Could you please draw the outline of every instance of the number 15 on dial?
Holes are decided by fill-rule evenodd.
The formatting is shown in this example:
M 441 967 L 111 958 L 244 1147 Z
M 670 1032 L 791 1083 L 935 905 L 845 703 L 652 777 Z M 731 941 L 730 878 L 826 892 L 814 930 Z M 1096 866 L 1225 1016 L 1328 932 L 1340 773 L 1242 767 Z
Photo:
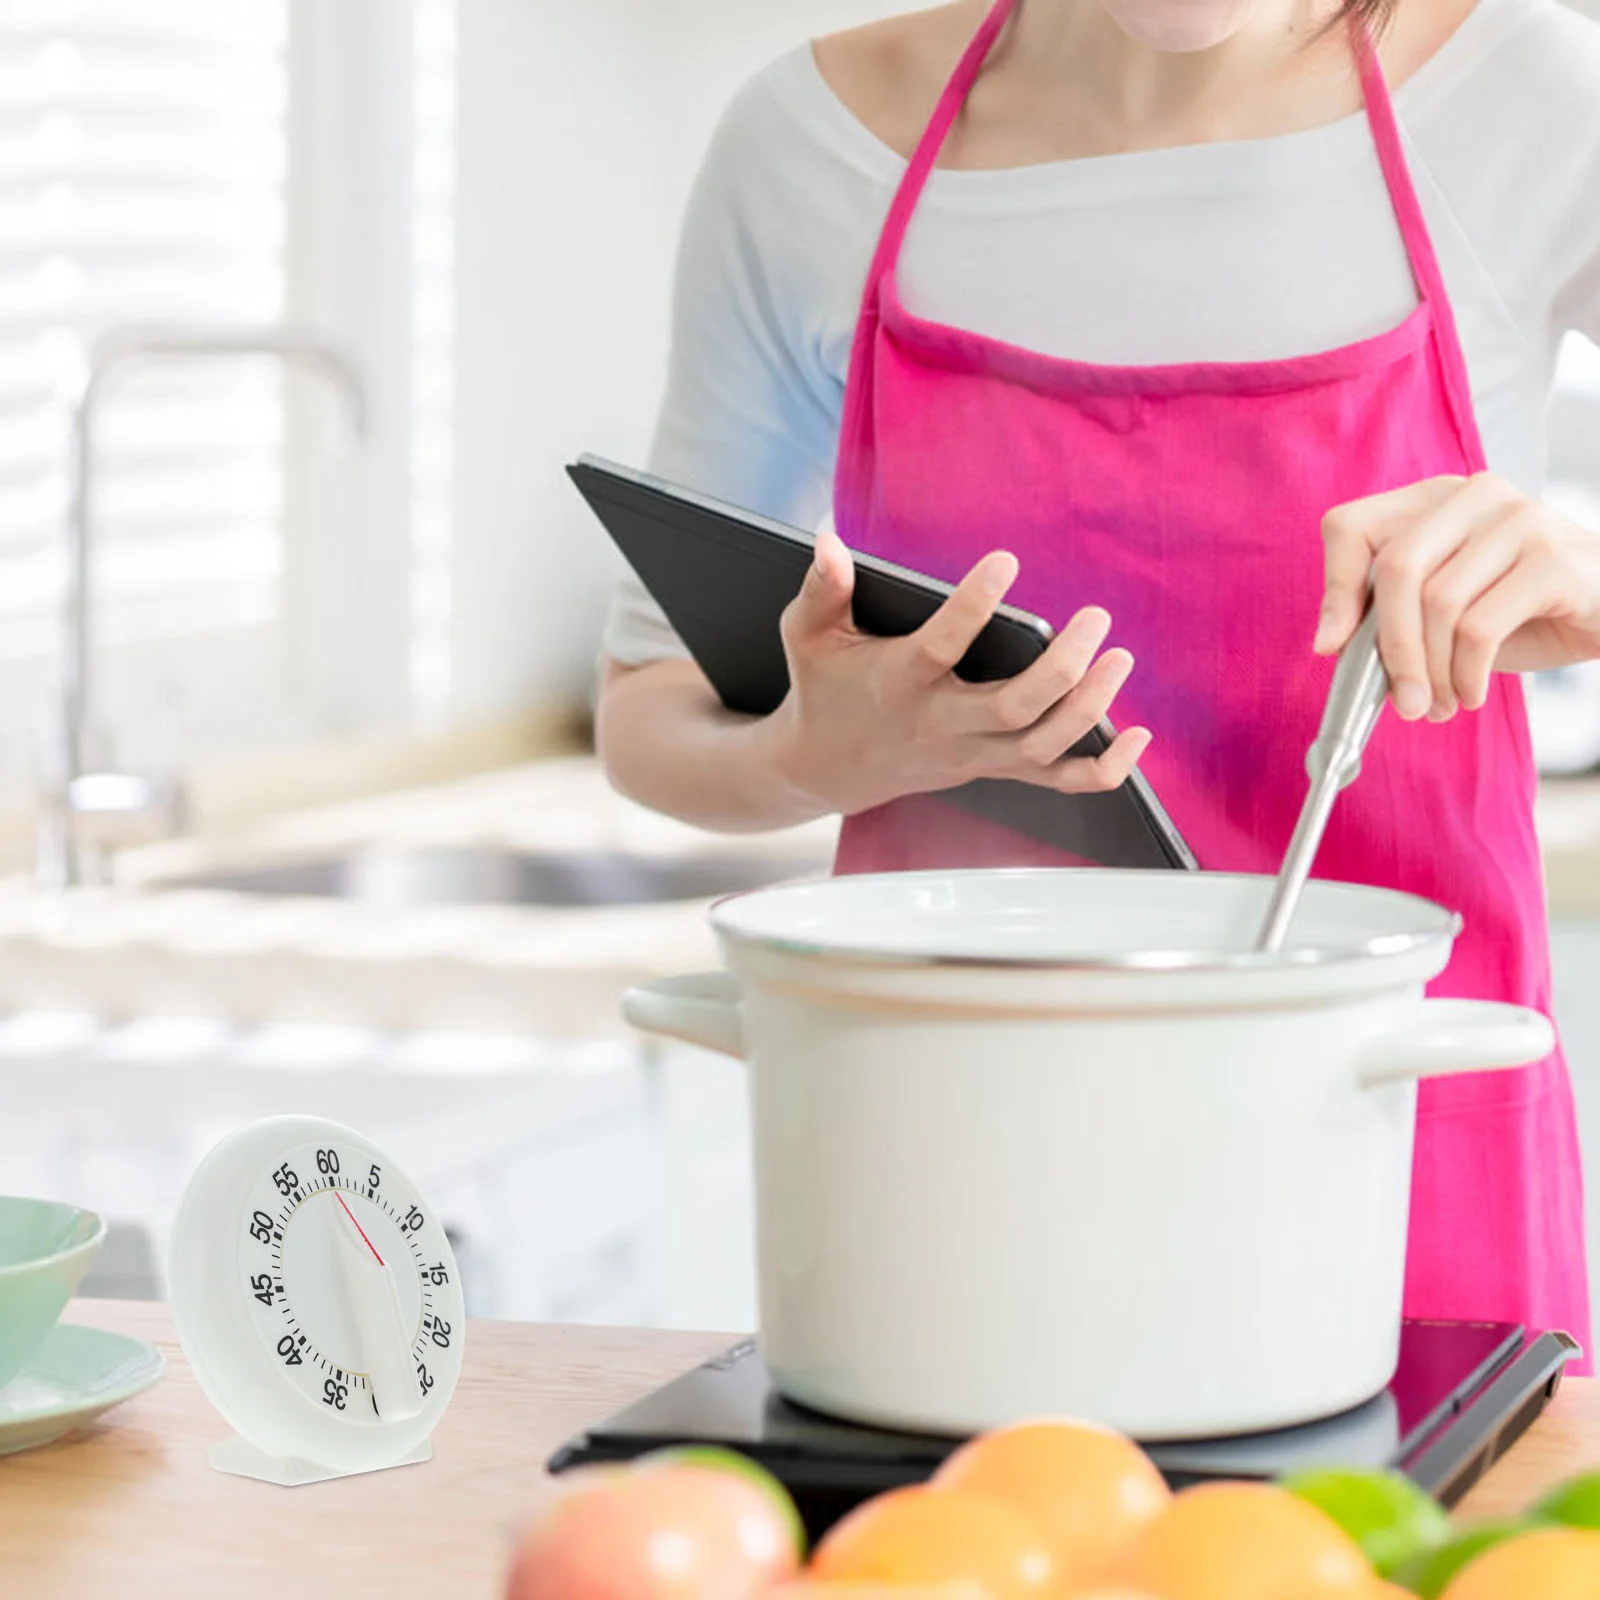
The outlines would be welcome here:
M 173 1229 L 169 1278 L 174 1317 L 186 1355 L 203 1389 L 238 1435 L 210 1452 L 219 1470 L 294 1485 L 426 1460 L 432 1455 L 428 1436 L 452 1394 L 461 1364 L 465 1317 L 455 1258 L 432 1207 L 394 1162 L 356 1131 L 310 1117 L 273 1117 L 240 1130 L 223 1140 L 200 1164 L 185 1194 Z

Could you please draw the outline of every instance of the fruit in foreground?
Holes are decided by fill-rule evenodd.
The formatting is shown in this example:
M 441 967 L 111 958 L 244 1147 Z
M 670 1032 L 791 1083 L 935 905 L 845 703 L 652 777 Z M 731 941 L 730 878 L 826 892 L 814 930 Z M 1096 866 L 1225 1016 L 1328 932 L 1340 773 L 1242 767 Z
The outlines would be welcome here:
M 1498 1544 L 1465 1567 L 1444 1592 L 1444 1600 L 1593 1600 L 1600 1595 L 1600 1533 L 1582 1529 L 1552 1527 L 1538 1529 Z
M 1600 1530 L 1600 1472 L 1592 1472 L 1573 1479 L 1553 1490 L 1529 1509 L 1525 1516 L 1531 1522 L 1549 1522 L 1585 1529 Z
M 690 1445 L 667 1448 L 650 1453 L 637 1461 L 633 1470 L 651 1471 L 676 1465 L 697 1466 L 731 1473 L 753 1484 L 768 1496 L 790 1529 L 797 1560 L 804 1561 L 807 1542 L 803 1520 L 790 1493 L 775 1475 L 749 1458 L 731 1449 L 708 1445 Z
M 560 1495 L 546 1515 L 528 1529 L 517 1552 L 507 1584 L 507 1600 L 763 1600 L 773 1586 L 794 1573 L 797 1565 L 790 1529 L 768 1495 L 748 1480 L 726 1472 L 685 1465 L 650 1472 L 599 1476 Z
M 1526 1531 L 1526 1524 L 1518 1520 L 1498 1519 L 1477 1524 L 1466 1529 L 1444 1544 L 1424 1553 L 1405 1563 L 1391 1575 L 1401 1588 L 1423 1600 L 1439 1600 L 1457 1574 L 1486 1551 Z
M 1453 1527 L 1446 1512 L 1435 1500 L 1402 1474 L 1391 1472 L 1367 1472 L 1343 1469 L 1321 1469 L 1300 1473 L 1281 1480 L 1281 1486 L 1323 1511 L 1358 1544 L 1379 1573 L 1388 1575 L 1425 1552 L 1448 1542 Z
M 1365 1600 L 1376 1580 L 1373 1568 L 1354 1541 L 1322 1511 L 1278 1486 L 1258 1483 L 1219 1482 L 1186 1489 L 1137 1536 L 1114 1573 L 1115 1580 L 1135 1589 L 1146 1589 L 1166 1600 L 1275 1600 L 1290 1594 L 1297 1600 Z
M 829 1583 L 849 1580 L 908 1585 L 965 1582 L 979 1586 L 988 1600 L 1031 1600 L 1056 1593 L 1053 1555 L 1043 1537 L 1023 1514 L 1006 1503 L 965 1491 L 924 1485 L 891 1491 L 856 1508 L 824 1535 L 812 1560 L 809 1576 Z
M 939 1487 L 968 1490 L 1007 1502 L 1030 1518 L 1049 1543 L 1055 1559 L 1058 1585 L 1070 1589 L 1100 1580 L 1134 1535 L 1169 1505 L 1173 1497 L 1158 1469 L 1138 1445 L 1123 1436 L 1098 1426 L 1068 1421 L 1042 1420 L 999 1429 L 962 1446 L 943 1465 L 932 1480 Z
M 832 1582 L 824 1582 L 801 1579 L 773 1590 L 762 1600 L 991 1600 L 991 1592 L 980 1584 L 963 1582 L 928 1584 L 883 1584 L 845 1580 Z M 1091 1596 L 1073 1595 L 1070 1600 L 1096 1600 Z M 1154 1597 L 1137 1596 L 1130 1600 L 1154 1600 Z
M 1070 1600 L 1160 1600 L 1157 1596 L 1151 1594 L 1147 1591 L 1131 1589 L 1124 1586 L 1098 1587 L 1088 1590 L 1070 1590 Z

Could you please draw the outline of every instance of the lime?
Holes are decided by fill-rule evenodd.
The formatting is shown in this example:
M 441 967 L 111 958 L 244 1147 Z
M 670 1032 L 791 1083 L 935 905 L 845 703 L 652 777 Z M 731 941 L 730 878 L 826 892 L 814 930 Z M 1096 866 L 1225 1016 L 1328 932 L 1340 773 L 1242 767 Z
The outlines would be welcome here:
M 1530 1508 L 1527 1514 L 1528 1520 L 1538 1523 L 1555 1523 L 1583 1529 L 1600 1530 L 1600 1472 L 1592 1472 L 1573 1479 L 1552 1491 Z
M 1401 1474 L 1395 1472 L 1322 1469 L 1290 1475 L 1280 1485 L 1324 1512 L 1359 1545 L 1380 1575 L 1389 1576 L 1402 1564 L 1447 1542 L 1453 1529 L 1446 1512 L 1434 1499 Z
M 798 1560 L 803 1563 L 807 1552 L 807 1538 L 803 1521 L 792 1497 L 781 1481 L 765 1468 L 742 1454 L 728 1448 L 709 1445 L 687 1445 L 660 1449 L 638 1459 L 637 1468 L 643 1470 L 668 1466 L 690 1466 L 725 1472 L 742 1477 L 757 1487 L 771 1499 L 789 1528 Z
M 1497 1545 L 1528 1531 L 1528 1524 L 1522 1520 L 1502 1519 L 1475 1524 L 1445 1543 L 1420 1553 L 1390 1575 L 1394 1582 L 1425 1600 L 1438 1600 L 1457 1574 L 1480 1555 Z

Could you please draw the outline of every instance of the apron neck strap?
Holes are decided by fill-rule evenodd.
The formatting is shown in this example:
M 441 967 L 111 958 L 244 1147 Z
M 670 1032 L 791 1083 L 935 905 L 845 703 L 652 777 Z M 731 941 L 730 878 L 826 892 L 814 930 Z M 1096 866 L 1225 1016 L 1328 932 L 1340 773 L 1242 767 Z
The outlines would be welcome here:
M 1013 11 L 1018 0 L 996 0 L 961 57 L 915 149 L 887 215 L 867 279 L 868 299 L 884 275 L 893 268 L 914 210 L 955 119 L 959 115 L 995 41 Z
M 1483 450 L 1473 417 L 1468 376 L 1443 279 L 1406 158 L 1403 139 L 1374 41 L 1365 23 L 1356 17 L 1351 23 L 1352 42 L 1360 78 L 1366 115 L 1419 296 L 1430 308 L 1439 339 L 1449 397 L 1469 456 L 1481 465 Z M 950 131 L 995 42 L 1021 0 L 996 0 L 962 55 L 918 143 L 892 201 L 868 273 L 863 304 L 869 312 L 876 307 L 880 283 L 894 267 L 914 210 Z
M 1351 31 L 1369 125 L 1419 297 L 1429 310 L 1451 413 L 1471 470 L 1481 472 L 1487 462 L 1471 396 L 1470 377 L 1455 321 L 1453 309 L 1413 181 L 1391 95 L 1370 30 L 1359 18 L 1352 20 Z
M 1446 300 L 1442 277 L 1412 178 L 1390 92 L 1370 30 L 1359 18 L 1351 21 L 1352 42 L 1359 72 L 1367 118 L 1392 205 L 1420 297 L 1435 306 Z

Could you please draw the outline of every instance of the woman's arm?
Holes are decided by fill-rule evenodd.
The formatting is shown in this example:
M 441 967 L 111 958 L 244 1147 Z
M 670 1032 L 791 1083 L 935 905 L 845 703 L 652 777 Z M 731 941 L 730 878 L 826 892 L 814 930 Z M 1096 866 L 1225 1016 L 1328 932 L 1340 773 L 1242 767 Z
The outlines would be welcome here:
M 791 692 L 771 718 L 754 719 L 726 713 L 701 673 L 674 648 L 669 628 L 635 590 L 614 610 L 597 721 L 599 754 L 614 784 L 642 803 L 700 825 L 732 831 L 776 828 L 832 812 L 853 813 L 905 794 L 940 790 L 979 776 L 1011 777 L 1074 792 L 1121 783 L 1149 741 L 1143 729 L 1129 728 L 1094 761 L 1065 754 L 1105 713 L 1133 664 L 1126 651 L 1100 652 L 1111 623 L 1102 610 L 1080 612 L 1028 672 L 1003 685 L 968 685 L 952 671 L 1016 577 L 1015 559 L 997 552 L 978 564 L 932 620 L 904 640 L 871 639 L 856 632 L 850 616 L 854 568 L 839 539 L 824 532 L 802 593 L 783 618 Z M 676 274 L 669 379 L 650 463 L 658 474 L 788 522 L 815 527 L 827 508 L 843 386 L 823 357 L 833 309 L 854 306 L 887 198 L 863 175 L 807 166 L 804 142 L 759 77 L 730 107 L 699 176 L 686 219 Z
M 667 378 L 648 458 L 650 472 L 796 527 L 815 528 L 828 508 L 842 385 L 825 358 L 818 325 L 827 310 L 858 294 L 873 221 L 874 195 L 870 184 L 843 180 L 800 140 L 779 88 L 788 65 L 780 62 L 746 85 L 723 114 L 698 172 L 684 216 L 675 262 Z M 631 574 L 616 588 L 603 651 L 619 667 L 637 667 L 688 655 L 659 609 Z
M 1006 594 L 1018 571 L 1014 556 L 996 551 L 979 562 L 929 621 L 910 635 L 889 640 L 859 634 L 851 619 L 853 564 L 837 536 L 824 532 L 800 594 L 783 613 L 782 632 L 792 688 L 777 712 L 761 719 L 727 713 L 693 663 L 672 660 L 630 670 L 611 667 L 596 732 L 606 770 L 619 788 L 641 802 L 702 826 L 736 832 L 778 828 L 833 812 L 853 814 L 906 794 L 943 790 L 979 777 L 1007 778 L 1075 793 L 1115 788 L 1128 776 L 1150 740 L 1144 728 L 1125 728 L 1096 759 L 1067 754 L 1105 716 L 1134 663 L 1126 650 L 1101 651 L 1111 624 L 1107 612 L 1091 607 L 1077 614 L 1029 669 L 1006 682 L 971 684 L 953 672 Z
M 634 667 L 607 662 L 597 721 L 597 746 L 610 781 L 621 792 L 643 804 L 697 826 L 724 832 L 753 832 L 792 826 L 826 813 L 827 807 L 793 789 L 782 775 L 773 753 L 774 719 L 750 717 L 726 711 L 700 669 L 689 659 L 665 659 Z

